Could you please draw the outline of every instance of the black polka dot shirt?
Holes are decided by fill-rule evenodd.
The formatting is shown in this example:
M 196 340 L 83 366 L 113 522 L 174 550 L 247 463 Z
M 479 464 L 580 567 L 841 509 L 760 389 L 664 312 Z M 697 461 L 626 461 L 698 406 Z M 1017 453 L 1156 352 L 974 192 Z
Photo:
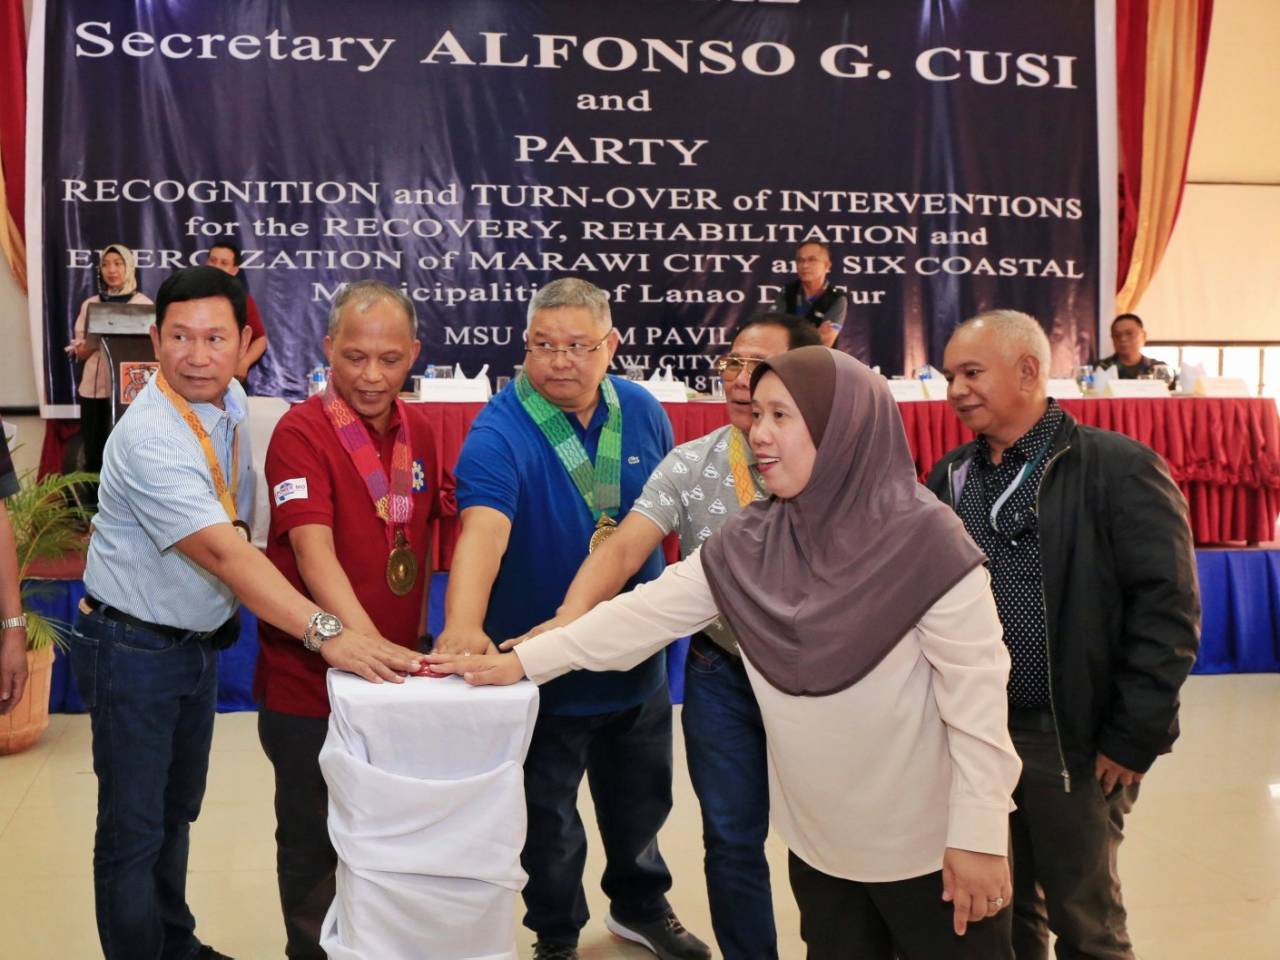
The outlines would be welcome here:
M 1009 705 L 1022 708 L 1045 708 L 1051 706 L 1042 571 L 1037 517 L 1035 512 L 1036 494 L 1051 456 L 1049 448 L 1065 414 L 1051 397 L 1044 415 L 1033 428 L 1005 450 L 999 465 L 992 464 L 990 447 L 984 436 L 977 439 L 957 510 L 968 532 L 987 555 L 993 591 L 1012 662 L 1008 691 Z M 1029 463 L 1036 464 L 1001 505 L 992 522 L 992 509 Z

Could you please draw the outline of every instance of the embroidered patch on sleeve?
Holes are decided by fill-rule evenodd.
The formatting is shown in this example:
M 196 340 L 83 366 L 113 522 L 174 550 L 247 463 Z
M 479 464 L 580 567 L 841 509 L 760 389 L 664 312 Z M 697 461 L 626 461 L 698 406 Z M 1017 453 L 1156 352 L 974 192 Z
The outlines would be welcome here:
M 274 501 L 276 506 L 280 506 L 291 500 L 308 498 L 308 480 L 304 477 L 283 480 L 273 488 Z

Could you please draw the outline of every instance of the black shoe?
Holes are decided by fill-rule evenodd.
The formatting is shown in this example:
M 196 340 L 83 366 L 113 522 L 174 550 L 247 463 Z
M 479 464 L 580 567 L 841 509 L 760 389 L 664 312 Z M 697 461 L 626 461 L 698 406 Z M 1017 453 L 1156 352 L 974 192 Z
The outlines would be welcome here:
M 234 960 L 234 959 L 220 952 L 208 945 L 202 945 L 195 956 L 194 960 Z
M 662 960 L 711 960 L 712 953 L 709 947 L 697 937 L 685 929 L 673 912 L 669 912 L 663 917 L 642 923 L 620 923 L 610 914 L 605 917 L 606 928 L 618 937 L 637 943 L 647 948 Z
M 538 940 L 534 945 L 533 960 L 578 960 L 578 952 L 575 945 Z

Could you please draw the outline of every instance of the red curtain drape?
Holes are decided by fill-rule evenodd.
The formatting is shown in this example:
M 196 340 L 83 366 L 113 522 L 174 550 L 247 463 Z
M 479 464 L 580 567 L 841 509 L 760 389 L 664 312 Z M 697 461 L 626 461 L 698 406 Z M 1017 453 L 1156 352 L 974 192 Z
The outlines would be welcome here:
M 22 289 L 27 287 L 25 236 L 25 142 L 26 100 L 25 68 L 26 60 L 26 35 L 22 0 L 0 0 L 0 172 L 4 173 L 0 186 L 0 250 Z

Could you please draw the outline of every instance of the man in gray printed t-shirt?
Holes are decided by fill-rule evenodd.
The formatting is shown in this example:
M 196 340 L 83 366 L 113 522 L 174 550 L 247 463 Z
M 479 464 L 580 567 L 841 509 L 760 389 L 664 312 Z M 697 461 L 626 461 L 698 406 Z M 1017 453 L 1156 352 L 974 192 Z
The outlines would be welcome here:
M 765 741 L 760 715 L 731 631 L 719 620 L 692 638 L 686 670 L 682 719 L 690 776 L 702 809 L 708 892 L 715 937 L 725 960 L 777 960 L 776 935 L 764 842 L 768 832 L 768 792 Z M 588 557 L 576 576 L 555 619 L 537 627 L 529 636 L 573 619 L 617 593 L 668 533 L 678 531 L 682 556 L 688 556 L 746 504 L 767 495 L 746 438 L 753 421 L 749 385 L 753 369 L 760 361 L 798 347 L 819 344 L 816 328 L 806 320 L 768 312 L 752 317 L 736 331 L 729 355 L 718 362 L 725 389 L 730 424 L 675 448 L 658 466 L 614 535 Z

